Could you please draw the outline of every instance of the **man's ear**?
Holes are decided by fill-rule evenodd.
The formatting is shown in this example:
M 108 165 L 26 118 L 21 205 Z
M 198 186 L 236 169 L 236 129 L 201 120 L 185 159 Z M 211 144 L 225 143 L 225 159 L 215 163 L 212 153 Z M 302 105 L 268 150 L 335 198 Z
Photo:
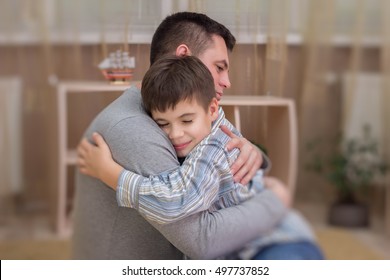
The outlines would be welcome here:
M 176 56 L 187 56 L 191 55 L 191 51 L 190 50 L 186 44 L 182 44 L 178 46 L 175 53 Z
M 211 102 L 209 107 L 209 111 L 211 118 L 212 121 L 215 121 L 218 117 L 219 114 L 218 109 L 219 109 L 218 100 L 215 98 L 213 98 Z

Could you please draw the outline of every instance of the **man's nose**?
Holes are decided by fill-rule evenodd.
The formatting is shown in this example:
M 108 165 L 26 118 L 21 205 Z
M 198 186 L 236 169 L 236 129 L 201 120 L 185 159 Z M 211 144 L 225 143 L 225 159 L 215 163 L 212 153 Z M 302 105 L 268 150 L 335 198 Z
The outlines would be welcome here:
M 231 84 L 228 73 L 227 73 L 223 75 L 222 75 L 220 79 L 220 85 L 225 88 L 229 89 L 231 86 Z

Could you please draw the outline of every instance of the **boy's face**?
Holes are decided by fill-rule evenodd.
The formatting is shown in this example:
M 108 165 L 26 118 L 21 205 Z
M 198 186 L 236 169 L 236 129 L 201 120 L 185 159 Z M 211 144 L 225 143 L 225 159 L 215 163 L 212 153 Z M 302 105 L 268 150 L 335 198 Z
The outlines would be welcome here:
M 198 57 L 207 67 L 211 73 L 214 80 L 215 89 L 216 93 L 216 97 L 218 101 L 222 98 L 224 89 L 226 88 L 230 88 L 231 84 L 229 78 L 229 62 L 228 51 L 224 40 L 222 37 L 214 35 L 213 38 L 213 45 L 207 49 L 201 54 Z
M 168 136 L 174 147 L 178 157 L 186 157 L 193 148 L 211 132 L 211 126 L 213 121 L 217 119 L 218 115 L 218 104 L 216 99 L 214 98 L 207 111 L 195 100 L 187 100 L 179 102 L 174 109 L 170 108 L 164 112 L 156 111 L 152 111 L 152 117 Z

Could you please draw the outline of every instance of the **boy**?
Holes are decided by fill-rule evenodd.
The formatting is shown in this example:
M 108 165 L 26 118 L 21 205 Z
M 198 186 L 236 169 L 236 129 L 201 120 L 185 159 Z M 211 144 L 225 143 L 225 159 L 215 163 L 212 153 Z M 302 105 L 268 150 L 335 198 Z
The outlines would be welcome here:
M 144 108 L 168 136 L 182 163 L 181 167 L 166 173 L 146 178 L 142 176 L 126 170 L 112 160 L 108 147 L 101 138 L 94 136 L 98 146 L 89 157 L 84 148 L 88 143 L 83 142 L 80 146 L 80 171 L 85 174 L 97 177 L 114 189 L 118 184 L 117 197 L 119 205 L 134 208 L 149 219 L 161 223 L 170 223 L 204 210 L 213 211 L 239 204 L 263 190 L 263 181 L 270 186 L 280 184 L 275 178 L 263 178 L 263 172 L 259 171 L 247 187 L 234 182 L 230 169 L 239 152 L 236 148 L 228 152 L 225 147 L 230 138 L 218 128 L 223 124 L 240 136 L 238 131 L 225 119 L 223 111 L 219 109 L 210 72 L 200 60 L 192 56 L 184 57 L 165 57 L 154 63 L 143 78 L 141 91 Z M 291 241 L 313 242 L 314 238 L 310 229 L 298 214 L 291 211 L 276 229 L 253 241 L 237 252 L 240 258 L 249 259 L 254 258 L 260 249 L 273 243 Z M 204 162 L 198 169 L 193 168 L 192 162 L 200 157 Z M 320 254 L 316 258 L 322 258 Z

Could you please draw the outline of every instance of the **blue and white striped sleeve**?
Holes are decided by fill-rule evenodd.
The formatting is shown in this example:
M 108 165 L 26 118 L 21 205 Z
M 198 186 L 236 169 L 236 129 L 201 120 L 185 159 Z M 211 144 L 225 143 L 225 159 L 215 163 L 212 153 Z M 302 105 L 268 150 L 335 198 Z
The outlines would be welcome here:
M 226 173 L 230 173 L 230 167 L 227 158 L 227 151 L 217 143 L 212 144 L 204 140 L 189 155 L 183 165 L 175 170 L 165 174 L 153 175 L 148 177 L 144 177 L 129 171 L 123 171 L 120 177 L 117 189 L 117 199 L 119 206 L 131 207 L 139 211 L 140 214 L 159 223 L 168 223 L 176 221 L 195 213 L 208 209 L 217 199 L 220 184 L 221 172 Z

